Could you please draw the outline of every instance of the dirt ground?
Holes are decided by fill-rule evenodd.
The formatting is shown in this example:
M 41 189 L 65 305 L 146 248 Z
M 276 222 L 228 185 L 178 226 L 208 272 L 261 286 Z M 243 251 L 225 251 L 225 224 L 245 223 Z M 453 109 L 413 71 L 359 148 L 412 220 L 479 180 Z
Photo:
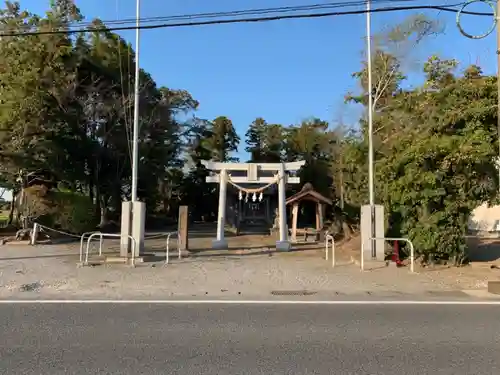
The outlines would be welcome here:
M 179 260 L 176 256 L 176 239 L 170 241 L 171 259 L 170 265 L 164 266 L 166 238 L 159 233 L 148 233 L 145 242 L 146 252 L 155 255 L 151 260 L 134 268 L 121 264 L 104 265 L 93 267 L 76 267 L 79 260 L 79 241 L 62 244 L 27 246 L 8 244 L 0 247 L 0 298 L 171 298 L 212 297 L 265 298 L 270 295 L 302 292 L 307 291 L 327 298 L 340 295 L 356 296 L 370 294 L 396 296 L 484 289 L 488 280 L 500 280 L 500 271 L 486 266 L 416 268 L 416 274 L 411 274 L 408 268 L 381 267 L 363 273 L 353 261 L 359 258 L 359 238 L 345 243 L 336 243 L 336 266 L 332 268 L 331 259 L 326 262 L 324 244 L 295 245 L 292 252 L 276 252 L 273 239 L 267 235 L 249 234 L 236 237 L 228 234 L 229 250 L 217 251 L 211 250 L 211 244 L 214 234 L 213 227 L 200 227 L 190 232 L 189 245 L 189 256 Z M 104 243 L 104 251 L 112 255 L 118 251 L 119 241 L 107 239 Z M 98 242 L 92 244 L 92 254 L 97 254 Z

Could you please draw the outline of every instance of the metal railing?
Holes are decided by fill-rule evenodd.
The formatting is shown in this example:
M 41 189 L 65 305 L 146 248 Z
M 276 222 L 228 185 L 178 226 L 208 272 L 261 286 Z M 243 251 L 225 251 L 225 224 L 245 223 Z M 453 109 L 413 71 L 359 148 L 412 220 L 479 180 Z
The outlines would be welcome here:
M 84 246 L 84 242 L 85 238 L 90 236 L 92 234 L 97 233 L 101 233 L 98 231 L 94 231 L 90 232 L 86 232 L 81 235 L 80 240 L 80 250 L 79 259 L 81 264 L 83 261 L 83 256 L 84 252 L 83 250 Z M 102 254 L 102 237 L 100 237 L 99 252 L 101 256 Z
M 334 268 L 336 264 L 335 249 L 335 243 L 334 238 L 332 235 L 326 234 L 325 237 L 325 260 L 328 260 L 329 258 L 329 245 L 331 242 L 332 262 L 332 268 Z
M 85 256 L 84 265 L 88 265 L 88 260 L 90 249 L 90 243 L 93 237 L 99 236 L 100 244 L 99 255 L 102 255 L 102 241 L 104 237 L 113 238 L 121 238 L 122 234 L 106 233 L 97 232 L 89 235 L 87 241 L 86 251 Z M 135 253 L 137 246 L 136 240 L 133 236 L 129 235 L 127 236 L 131 241 L 131 266 L 134 267 L 135 265 Z
M 178 235 L 178 232 L 172 232 L 167 234 L 166 243 L 165 264 L 164 262 L 164 264 L 165 266 L 169 264 L 170 254 L 170 248 L 169 244 L 171 236 L 174 235 Z M 180 259 L 182 258 L 181 254 L 181 250 L 179 244 L 179 240 L 177 245 L 178 249 L 178 259 Z
M 35 222 L 31 231 L 30 241 L 30 245 L 34 246 L 35 244 L 36 246 L 37 235 L 38 237 L 38 232 L 40 229 L 40 225 Z
M 371 240 L 395 241 L 404 241 L 409 244 L 410 250 L 410 272 L 414 273 L 414 257 L 415 259 L 414 251 L 414 247 L 412 242 L 407 238 L 397 238 L 383 237 L 381 238 L 376 237 L 368 239 Z M 364 244 L 362 240 L 361 247 L 361 259 L 360 257 L 361 269 L 363 272 L 364 268 Z

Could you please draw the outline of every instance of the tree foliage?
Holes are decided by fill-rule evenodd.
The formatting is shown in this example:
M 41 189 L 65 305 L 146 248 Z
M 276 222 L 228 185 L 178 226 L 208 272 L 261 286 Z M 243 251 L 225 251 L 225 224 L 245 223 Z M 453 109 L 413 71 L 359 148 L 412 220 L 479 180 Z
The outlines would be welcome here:
M 175 220 L 179 204 L 188 204 L 193 219 L 207 220 L 217 215 L 217 186 L 204 182 L 209 172 L 201 165 L 202 160 L 235 161 L 242 142 L 237 130 L 246 125 L 245 144 L 251 162 L 279 162 L 306 160 L 306 166 L 298 172 L 302 183 L 310 182 L 321 193 L 334 199 L 342 208 L 357 207 L 367 202 L 367 61 L 362 61 L 360 71 L 353 74 L 360 90 L 346 95 L 347 102 L 359 105 L 363 112 L 358 124 L 334 128 L 324 120 L 312 117 L 297 124 L 272 123 L 259 116 L 250 124 L 237 124 L 222 114 L 213 120 L 197 117 L 198 102 L 187 90 L 158 85 L 148 72 L 141 70 L 137 78 L 134 73 L 135 56 L 131 45 L 117 34 L 104 30 L 102 20 L 93 20 L 90 32 L 74 36 L 64 32 L 70 23 L 84 18 L 72 0 L 54 0 L 44 16 L 29 13 L 16 2 L 8 2 L 0 14 L 1 32 L 17 31 L 63 30 L 52 34 L 0 38 L 0 189 L 12 189 L 16 202 L 31 192 L 43 191 L 21 207 L 17 216 L 43 217 L 53 225 L 75 232 L 89 229 L 86 224 L 96 221 L 103 225 L 112 219 L 118 220 L 122 200 L 130 198 L 132 115 L 134 107 L 133 90 L 135 79 L 140 83 L 139 198 L 147 202 L 149 219 L 156 217 Z M 496 77 L 485 76 L 479 66 L 461 67 L 457 61 L 431 56 L 417 69 L 412 54 L 427 38 L 442 31 L 435 21 L 416 15 L 376 35 L 372 59 L 376 198 L 377 202 L 385 205 L 389 220 L 388 235 L 410 237 L 419 255 L 450 259 L 460 262 L 464 259 L 467 219 L 473 209 L 484 202 L 494 202 L 500 181 L 494 161 L 497 155 L 497 106 Z M 424 79 L 420 86 L 408 87 L 408 77 L 417 74 Z M 10 221 L 16 219 L 14 203 L 10 211 Z M 290 194 L 299 187 L 290 187 Z
M 496 106 L 497 100 L 496 77 L 483 76 L 480 68 L 476 66 L 467 67 L 462 73 L 457 72 L 458 62 L 431 56 L 423 66 L 421 71 L 426 80 L 421 86 L 409 89 L 403 88 L 405 77 L 403 72 L 395 74 L 391 83 L 384 86 L 380 81 L 387 80 L 385 76 L 375 75 L 374 87 L 388 87 L 390 91 L 378 97 L 383 98 L 382 106 L 374 107 L 375 181 L 375 193 L 378 203 L 384 204 L 388 213 L 390 237 L 405 236 L 413 241 L 417 251 L 426 259 L 430 257 L 453 260 L 459 264 L 466 258 L 465 239 L 467 231 L 467 222 L 472 210 L 484 202 L 492 202 L 496 199 L 498 190 L 498 173 L 494 162 L 497 156 L 498 135 L 496 125 Z M 344 186 L 347 200 L 360 204 L 367 202 L 367 142 L 366 121 L 362 118 L 360 132 L 344 138 Z M 401 67 L 397 56 L 378 50 L 372 63 L 377 71 L 386 71 L 388 66 Z M 355 74 L 363 88 L 366 70 Z M 402 29 L 396 27 L 394 33 Z M 366 101 L 359 100 L 364 106 Z

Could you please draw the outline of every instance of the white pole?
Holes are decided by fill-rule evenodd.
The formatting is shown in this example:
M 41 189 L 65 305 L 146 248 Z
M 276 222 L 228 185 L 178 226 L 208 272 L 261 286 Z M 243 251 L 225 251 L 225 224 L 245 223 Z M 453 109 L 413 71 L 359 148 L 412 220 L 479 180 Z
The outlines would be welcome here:
M 286 175 L 285 168 L 283 163 L 281 163 L 279 171 L 278 194 L 279 226 L 280 224 L 279 233 L 279 242 L 283 245 L 281 246 L 286 246 L 287 240 L 288 239 L 287 234 L 287 228 L 286 205 Z
M 497 77 L 500 77 L 500 24 L 499 26 L 500 20 L 500 0 L 498 0 L 496 6 L 496 17 L 497 39 L 496 44 L 497 42 Z M 499 176 L 499 182 L 500 180 L 500 79 L 497 78 L 497 98 L 498 96 L 497 105 L 497 132 L 499 152 L 499 156 L 498 160 L 497 165 Z
M 133 130 L 132 173 L 132 187 L 131 196 L 132 202 L 137 201 L 138 179 L 138 153 L 139 131 L 139 60 L 140 38 L 140 0 L 136 0 L 136 25 L 135 58 L 135 81 L 134 104 L 134 117 Z
M 219 185 L 219 199 L 218 210 L 217 233 L 217 241 L 221 243 L 225 242 L 224 232 L 225 228 L 226 207 L 227 187 L 227 172 L 225 169 L 221 169 L 219 176 L 220 180 Z
M 221 169 L 219 175 L 219 197 L 218 210 L 217 231 L 217 235 L 216 239 L 212 242 L 212 248 L 220 250 L 227 249 L 227 243 L 224 236 L 226 211 L 227 185 L 228 176 L 226 169 Z
M 368 93 L 368 153 L 369 173 L 368 171 L 369 195 L 369 200 L 371 216 L 370 224 L 370 239 L 374 237 L 374 194 L 374 161 L 373 138 L 373 99 L 372 92 L 373 88 L 372 79 L 372 67 L 371 44 L 371 0 L 368 0 L 366 7 L 366 32 L 367 54 Z M 374 241 L 371 240 L 372 257 L 376 258 L 376 250 Z
M 36 245 L 37 238 L 38 234 L 39 226 L 37 223 L 34 223 L 33 228 L 31 234 L 30 244 L 32 245 Z

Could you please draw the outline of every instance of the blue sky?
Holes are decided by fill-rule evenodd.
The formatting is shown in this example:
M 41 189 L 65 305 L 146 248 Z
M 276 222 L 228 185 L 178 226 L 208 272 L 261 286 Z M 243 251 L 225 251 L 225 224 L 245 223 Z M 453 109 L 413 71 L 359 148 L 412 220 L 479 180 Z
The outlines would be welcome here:
M 260 116 L 271 122 L 290 124 L 312 116 L 335 122 L 340 116 L 355 119 L 351 110 L 342 105 L 344 94 L 356 89 L 356 83 L 351 77 L 351 73 L 359 69 L 364 43 L 365 15 L 355 15 L 317 19 L 293 20 L 251 24 L 236 24 L 142 31 L 141 37 L 141 67 L 150 72 L 159 85 L 187 89 L 201 103 L 198 116 L 210 119 L 223 114 L 232 119 L 241 136 L 254 118 Z M 460 35 L 456 27 L 454 14 L 432 12 L 446 27 L 445 35 L 428 41 L 418 56 L 422 61 L 426 56 L 436 53 L 447 58 L 456 58 L 464 64 L 479 63 L 486 73 L 496 73 L 495 35 L 482 40 L 470 40 Z M 142 17 L 166 16 L 192 13 L 225 11 L 241 9 L 287 6 L 334 2 L 338 0 L 142 0 Z M 76 0 L 87 20 L 97 17 L 106 20 L 111 20 L 135 17 L 135 0 Z M 410 13 L 373 14 L 372 19 L 374 32 L 405 18 Z M 464 24 L 472 33 L 487 29 L 492 20 L 484 17 L 467 17 Z M 49 5 L 49 0 L 21 0 L 22 6 L 36 13 L 43 13 Z M 450 4 L 458 2 L 451 0 L 418 0 L 414 4 Z M 134 41 L 134 31 L 121 33 L 127 40 Z M 489 11 L 485 6 L 475 6 L 471 10 Z

